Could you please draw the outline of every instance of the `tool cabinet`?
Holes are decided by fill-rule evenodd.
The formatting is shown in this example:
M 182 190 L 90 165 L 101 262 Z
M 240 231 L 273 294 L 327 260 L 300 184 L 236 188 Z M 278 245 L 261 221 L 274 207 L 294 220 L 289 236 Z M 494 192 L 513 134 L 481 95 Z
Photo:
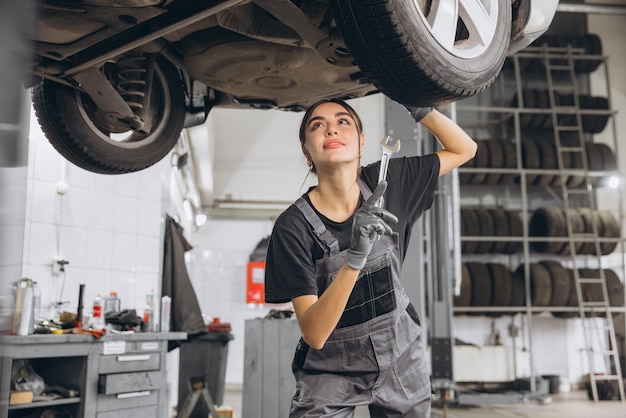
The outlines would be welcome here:
M 186 333 L 173 332 L 169 333 L 141 333 L 125 335 L 107 335 L 98 341 L 87 335 L 50 335 L 0 336 L 0 417 L 17 418 L 42 413 L 46 410 L 66 411 L 74 417 L 95 418 L 137 418 L 150 417 L 165 418 L 167 410 L 167 387 L 166 355 L 168 340 L 186 340 Z M 39 401 L 18 405 L 9 405 L 12 369 L 16 361 L 27 359 L 47 385 L 57 385 L 78 391 L 77 397 L 45 401 Z

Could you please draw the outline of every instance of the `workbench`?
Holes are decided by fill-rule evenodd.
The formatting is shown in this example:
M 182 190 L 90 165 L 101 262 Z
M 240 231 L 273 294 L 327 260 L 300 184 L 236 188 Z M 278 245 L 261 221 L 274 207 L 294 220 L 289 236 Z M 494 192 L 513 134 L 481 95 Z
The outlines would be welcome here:
M 62 334 L 56 335 L 0 336 L 0 417 L 18 418 L 36 413 L 40 414 L 47 410 L 66 411 L 74 417 L 123 418 L 167 417 L 167 380 L 166 359 L 168 340 L 187 340 L 187 334 L 183 332 L 165 332 L 159 333 L 107 334 L 98 340 L 89 335 Z M 14 363 L 23 359 L 28 361 L 49 386 L 55 385 L 78 391 L 78 396 L 13 405 L 9 404 L 11 381 L 11 373 Z

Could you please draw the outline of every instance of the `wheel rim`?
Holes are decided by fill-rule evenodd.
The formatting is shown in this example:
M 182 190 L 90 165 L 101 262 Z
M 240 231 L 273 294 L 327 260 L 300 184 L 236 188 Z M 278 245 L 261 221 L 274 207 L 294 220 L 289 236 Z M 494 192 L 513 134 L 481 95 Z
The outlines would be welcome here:
M 495 39 L 496 29 L 498 24 L 499 0 L 414 0 L 414 4 L 418 10 L 418 14 L 433 37 L 439 45 L 451 54 L 464 59 L 477 58 L 490 48 Z
M 154 70 L 155 71 L 152 89 L 150 110 L 152 119 L 155 124 L 149 133 L 143 133 L 131 130 L 121 133 L 112 133 L 103 131 L 94 121 L 93 113 L 98 111 L 87 97 L 79 91 L 76 91 L 76 101 L 80 116 L 98 138 L 109 144 L 120 148 L 133 149 L 144 147 L 157 140 L 165 128 L 165 124 L 169 119 L 169 115 L 171 111 L 171 97 L 167 88 L 168 82 L 165 76 L 157 66 Z

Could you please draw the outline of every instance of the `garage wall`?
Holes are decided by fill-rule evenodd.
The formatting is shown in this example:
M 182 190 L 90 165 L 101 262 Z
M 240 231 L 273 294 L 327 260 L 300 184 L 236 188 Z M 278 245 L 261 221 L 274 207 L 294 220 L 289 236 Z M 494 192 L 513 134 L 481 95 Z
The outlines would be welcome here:
M 618 166 L 622 168 L 622 173 L 626 165 L 626 144 L 621 140 L 626 134 L 626 119 L 624 115 L 626 111 L 626 54 L 624 50 L 624 39 L 626 39 L 626 14 L 620 15 L 588 15 L 588 22 L 589 32 L 601 35 L 603 46 L 603 54 L 608 57 L 607 63 L 610 79 L 610 90 L 607 91 L 604 74 L 600 72 L 594 72 L 591 76 L 591 88 L 592 94 L 611 98 L 611 107 L 617 111 L 617 116 L 612 118 L 610 123 L 600 134 L 594 135 L 594 142 L 604 142 L 612 145 L 613 134 L 612 129 L 616 130 Z M 604 190 L 599 196 L 599 202 L 612 203 L 615 208 L 615 201 L 620 195 Z M 622 183 L 626 182 L 626 178 L 622 178 Z M 626 193 L 622 192 L 622 199 Z M 622 232 L 623 237 L 626 231 Z M 624 226 L 626 222 L 622 221 Z
M 79 168 L 64 160 L 48 142 L 32 113 L 30 125 L 30 138 L 22 274 L 38 282 L 42 295 L 42 307 L 46 308 L 55 302 L 63 302 L 61 309 L 76 312 L 80 284 L 85 284 L 85 312 L 90 312 L 92 303 L 97 294 L 108 295 L 111 290 L 117 291 L 124 309 L 136 309 L 141 316 L 145 302 L 145 295 L 153 289 L 159 295 L 161 278 L 162 228 L 162 201 L 163 179 L 170 173 L 167 160 L 138 173 L 110 176 L 95 174 Z M 57 276 L 52 274 L 52 264 L 55 257 L 69 261 L 63 273 Z

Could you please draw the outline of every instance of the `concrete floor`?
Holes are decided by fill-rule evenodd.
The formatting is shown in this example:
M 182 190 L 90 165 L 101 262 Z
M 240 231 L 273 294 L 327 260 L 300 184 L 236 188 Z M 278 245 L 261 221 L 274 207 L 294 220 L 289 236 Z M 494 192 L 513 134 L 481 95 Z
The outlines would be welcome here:
M 532 400 L 511 404 L 485 404 L 481 406 L 465 406 L 461 407 L 452 405 L 447 408 L 433 408 L 432 418 L 548 418 L 626 418 L 626 402 L 614 401 L 601 401 L 597 403 L 589 401 L 585 391 L 575 391 L 571 392 L 555 394 L 548 397 L 544 403 Z M 246 418 L 241 416 L 241 393 L 239 389 L 227 386 L 223 403 L 235 409 L 235 418 Z M 355 413 L 355 418 L 365 418 L 369 415 L 366 407 L 358 407 Z

